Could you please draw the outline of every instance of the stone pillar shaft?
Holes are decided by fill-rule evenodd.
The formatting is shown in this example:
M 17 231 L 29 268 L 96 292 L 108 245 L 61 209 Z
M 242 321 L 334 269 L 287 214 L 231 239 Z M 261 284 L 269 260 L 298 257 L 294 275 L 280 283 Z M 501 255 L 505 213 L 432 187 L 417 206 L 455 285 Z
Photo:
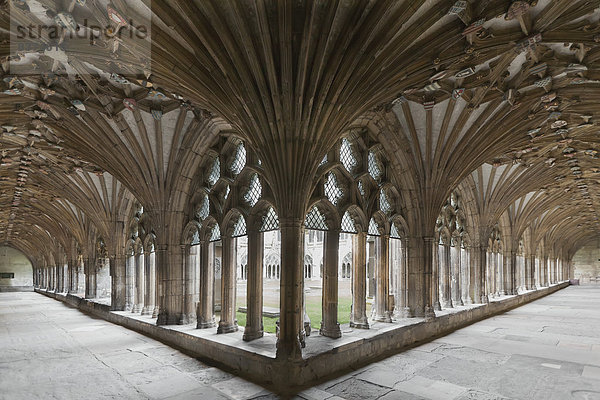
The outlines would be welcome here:
M 352 236 L 352 244 L 353 248 L 352 253 L 353 257 L 352 266 L 352 304 L 350 326 L 355 328 L 368 329 L 369 325 L 366 313 L 366 295 L 367 291 L 366 282 L 366 238 L 367 234 L 364 232 L 360 232 Z
M 144 265 L 145 285 L 144 296 L 144 306 L 142 310 L 142 315 L 152 315 L 154 311 L 155 307 L 156 291 L 156 279 L 155 256 L 154 252 L 147 252 L 144 257 Z
M 196 319 L 196 311 L 199 294 L 198 272 L 199 252 L 199 246 L 195 245 L 193 246 L 184 246 L 185 261 L 185 271 L 184 282 L 185 286 L 184 305 L 184 323 L 193 323 Z
M 222 236 L 222 264 L 221 287 L 221 315 L 217 331 L 217 333 L 227 333 L 234 332 L 238 330 L 236 314 L 236 239 L 230 237 Z
M 276 358 L 281 359 L 298 359 L 302 358 L 301 341 L 304 336 L 303 317 L 303 296 L 304 292 L 303 271 L 304 245 L 304 218 L 285 218 L 280 216 L 281 246 L 282 262 L 280 280 L 280 328 L 278 340 Z
M 375 237 L 376 267 L 376 288 L 374 320 L 382 322 L 391 322 L 391 314 L 389 304 L 389 236 L 385 235 Z
M 247 270 L 247 319 L 246 326 L 244 330 L 243 340 L 248 341 L 263 337 L 264 333 L 263 320 L 263 264 L 264 242 L 264 235 L 262 232 L 248 231 L 248 247 Z
M 144 295 L 144 267 L 145 269 L 144 254 L 136 254 L 135 259 L 135 277 L 134 304 L 132 310 L 133 313 L 141 313 L 143 307 Z
M 199 278 L 200 284 L 199 300 L 197 308 L 197 328 L 202 329 L 214 327 L 216 325 L 214 311 L 214 245 L 207 241 L 200 241 L 200 266 L 199 270 L 200 276 Z
M 320 333 L 321 335 L 333 338 L 337 338 L 341 337 L 341 330 L 338 321 L 338 272 L 339 244 L 340 232 L 336 230 L 325 231 L 323 251 L 323 276 L 322 299 L 322 317 Z

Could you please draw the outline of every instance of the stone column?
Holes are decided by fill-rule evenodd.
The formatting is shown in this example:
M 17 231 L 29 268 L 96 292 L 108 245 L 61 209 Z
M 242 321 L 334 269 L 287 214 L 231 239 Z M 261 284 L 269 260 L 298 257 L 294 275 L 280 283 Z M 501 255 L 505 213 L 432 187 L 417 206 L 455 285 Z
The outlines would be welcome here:
M 243 340 L 248 341 L 263 337 L 264 331 L 262 314 L 263 308 L 263 264 L 264 242 L 264 234 L 261 232 L 248 230 L 248 237 L 247 279 L 247 318 L 246 325 L 243 336 Z
M 184 305 L 184 323 L 193 323 L 196 319 L 196 312 L 199 295 L 198 270 L 199 250 L 199 245 L 191 246 L 181 246 L 185 256 L 185 271 L 184 282 L 185 286 Z
M 472 299 L 470 295 L 469 288 L 470 266 L 470 260 L 469 251 L 468 247 L 461 247 L 460 254 L 461 252 L 461 285 L 461 304 L 466 305 L 472 304 Z
M 547 287 L 549 286 L 548 275 L 548 267 L 549 259 L 547 255 L 544 255 L 541 261 L 542 262 L 541 271 L 542 273 L 541 282 L 540 282 L 542 286 Z
M 353 257 L 352 266 L 352 302 L 350 326 L 354 328 L 364 329 L 368 329 L 369 325 L 366 313 L 366 295 L 367 291 L 366 282 L 366 232 L 360 232 L 352 236 L 352 253 Z
M 443 283 L 442 281 L 443 289 L 443 308 L 453 308 L 454 306 L 452 301 L 451 290 L 452 287 L 451 282 L 452 278 L 451 267 L 451 255 L 450 246 L 444 243 L 443 249 L 442 256 L 440 260 L 440 269 L 443 270 Z
M 461 287 L 460 283 L 461 279 L 461 258 L 460 243 L 457 241 L 454 246 L 451 247 L 451 264 L 452 280 L 451 284 L 452 288 L 452 302 L 453 306 L 463 305 L 461 295 Z
M 217 331 L 217 333 L 230 333 L 238 330 L 236 315 L 236 258 L 236 239 L 222 235 L 222 267 L 221 290 L 221 315 Z
M 141 313 L 143 315 L 148 315 L 152 316 L 156 306 L 156 276 L 155 255 L 153 251 L 151 252 L 146 252 L 144 258 L 145 283 L 144 300 L 144 306 Z
M 535 288 L 534 285 L 534 277 L 533 277 L 535 265 L 535 260 L 533 255 L 528 255 L 524 257 L 525 265 L 525 286 L 526 290 L 532 290 Z
M 391 318 L 391 314 L 389 306 L 389 235 L 383 235 L 375 237 L 376 269 L 375 273 L 376 281 L 376 294 L 374 304 L 374 320 L 381 322 L 392 322 Z
M 478 271 L 477 275 L 477 284 L 475 293 L 475 297 L 479 302 L 484 304 L 489 302 L 488 294 L 487 277 L 487 266 L 488 256 L 487 247 L 482 246 L 477 248 L 478 258 L 474 261 L 476 262 L 475 267 Z
M 412 314 L 416 317 L 424 317 L 428 320 L 436 317 L 432 304 L 434 300 L 434 292 L 438 288 L 434 288 L 433 271 L 433 260 L 434 252 L 437 251 L 437 245 L 433 237 L 410 237 L 407 250 L 409 253 L 409 277 L 408 281 L 409 299 L 409 306 Z
M 556 257 L 554 257 L 552 258 L 551 269 L 551 282 L 552 284 L 556 284 L 557 282 L 557 261 Z
M 443 298 L 442 285 L 441 283 L 443 274 L 443 256 L 440 255 L 442 247 L 436 241 L 433 245 L 432 254 L 432 284 L 433 308 L 437 311 L 441 311 L 442 307 L 441 300 Z
M 135 255 L 135 281 L 134 300 L 134 304 L 132 310 L 133 313 L 141 313 L 143 307 L 144 293 L 144 257 L 143 253 Z
M 197 310 L 197 328 L 202 329 L 214 327 L 216 325 L 214 311 L 214 245 L 206 240 L 200 242 L 200 267 L 199 271 L 200 275 L 200 282 L 199 300 Z
M 410 318 L 410 310 L 408 307 L 408 301 L 407 278 L 408 273 L 407 268 L 407 244 L 405 239 L 394 239 L 393 243 L 390 239 L 390 249 L 392 249 L 392 243 L 396 246 L 395 251 L 400 253 L 397 263 L 390 266 L 394 269 L 394 275 L 396 279 L 395 299 L 394 303 L 393 317 L 397 319 L 400 318 Z
M 338 274 L 339 242 L 340 234 L 339 230 L 329 230 L 324 233 L 323 256 L 323 277 L 322 300 L 322 318 L 320 332 L 321 335 L 333 338 L 338 338 L 342 335 L 338 319 Z
M 503 267 L 504 271 L 503 275 L 504 281 L 504 290 L 507 295 L 517 295 L 516 266 L 516 251 L 512 251 L 504 256 L 504 260 Z
M 118 311 L 123 311 L 126 307 L 126 290 L 125 273 L 126 275 L 125 266 L 125 256 L 121 255 L 109 257 L 111 281 L 111 310 Z
M 155 252 L 156 261 L 160 279 L 158 288 L 159 290 L 159 307 L 157 321 L 157 325 L 170 325 L 183 323 L 183 294 L 184 290 L 183 279 L 183 251 L 179 245 L 162 243 L 157 245 Z
M 301 218 L 286 217 L 280 218 L 282 266 L 280 280 L 280 329 L 277 344 L 277 359 L 301 359 L 302 353 L 300 340 L 304 337 L 303 310 L 303 297 L 304 293 L 303 270 L 304 244 L 304 214 Z

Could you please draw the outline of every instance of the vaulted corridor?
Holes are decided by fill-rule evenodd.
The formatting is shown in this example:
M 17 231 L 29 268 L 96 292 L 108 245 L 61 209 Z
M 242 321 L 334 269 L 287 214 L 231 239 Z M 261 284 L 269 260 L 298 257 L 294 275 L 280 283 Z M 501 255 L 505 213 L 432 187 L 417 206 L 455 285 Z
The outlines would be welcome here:
M 298 395 L 305 399 L 535 399 L 600 399 L 600 285 L 570 287 L 504 314 L 477 323 L 444 337 L 308 389 Z M 260 387 L 210 366 L 152 339 L 113 324 L 93 318 L 63 304 L 35 293 L 0 293 L 0 371 L 1 399 L 81 398 L 160 399 L 167 398 L 190 399 L 269 399 L 277 396 Z

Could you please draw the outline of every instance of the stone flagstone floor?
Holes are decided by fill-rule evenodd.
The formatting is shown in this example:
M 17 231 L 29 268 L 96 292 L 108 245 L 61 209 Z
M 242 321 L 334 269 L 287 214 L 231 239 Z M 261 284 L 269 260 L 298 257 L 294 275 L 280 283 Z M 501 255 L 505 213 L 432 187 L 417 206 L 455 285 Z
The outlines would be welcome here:
M 304 399 L 383 399 L 504 399 L 583 400 L 600 399 L 600 286 L 571 287 L 509 312 L 472 325 L 429 343 L 370 365 L 304 391 L 297 396 Z M 25 399 L 272 399 L 279 398 L 263 388 L 203 363 L 159 342 L 119 326 L 86 315 L 59 302 L 35 293 L 0 293 L 0 399 L 12 400 Z

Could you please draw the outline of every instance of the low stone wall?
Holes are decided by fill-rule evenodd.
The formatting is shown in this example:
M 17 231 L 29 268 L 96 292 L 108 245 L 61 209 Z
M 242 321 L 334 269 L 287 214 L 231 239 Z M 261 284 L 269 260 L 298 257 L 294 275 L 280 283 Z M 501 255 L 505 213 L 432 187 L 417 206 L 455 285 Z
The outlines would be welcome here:
M 142 333 L 183 350 L 193 355 L 282 394 L 290 394 L 369 363 L 417 345 L 424 343 L 481 320 L 507 311 L 555 292 L 570 285 L 568 281 L 557 285 L 475 307 L 440 316 L 430 321 L 425 321 L 385 331 L 373 337 L 354 341 L 302 360 L 280 360 L 191 335 L 171 329 L 167 326 L 158 326 L 111 312 L 109 306 L 71 295 L 59 294 L 36 289 L 40 293 L 64 302 L 93 315 Z
M 32 286 L 0 286 L 0 292 L 30 292 L 34 291 L 34 287 Z

